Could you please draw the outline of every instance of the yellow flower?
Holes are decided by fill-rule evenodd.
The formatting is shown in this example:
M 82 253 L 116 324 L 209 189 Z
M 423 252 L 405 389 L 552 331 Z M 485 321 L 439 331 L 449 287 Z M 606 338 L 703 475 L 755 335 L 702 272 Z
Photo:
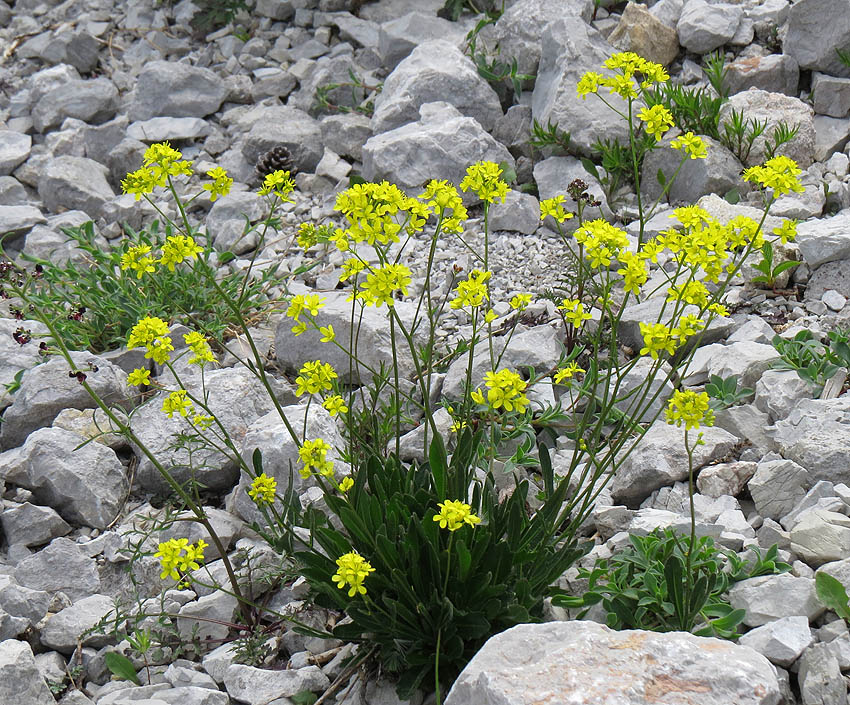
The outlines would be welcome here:
M 134 194 L 136 201 L 140 200 L 141 196 L 152 193 L 154 188 L 157 184 L 153 172 L 149 169 L 143 167 L 133 172 L 128 173 L 126 177 L 121 183 L 123 193 L 128 194 Z
M 307 326 L 306 322 L 299 322 L 292 327 L 291 331 L 295 337 L 299 336 L 307 330 Z
M 198 254 L 203 251 L 203 248 L 195 242 L 194 237 L 179 235 L 177 236 L 168 237 L 162 248 L 162 253 L 159 262 L 168 267 L 169 271 L 175 271 L 175 265 L 179 264 L 188 259 L 196 259 Z
M 522 293 L 514 296 L 510 301 L 510 305 L 512 309 L 520 311 L 525 310 L 529 305 L 533 295 L 529 293 Z
M 725 306 L 719 303 L 714 303 L 708 306 L 708 310 L 722 317 L 727 317 L 730 315 L 728 311 Z
M 620 263 L 624 266 L 617 270 L 617 273 L 623 276 L 625 291 L 630 292 L 636 295 L 640 294 L 640 287 L 648 280 L 648 271 L 645 263 L 637 254 L 627 250 L 619 254 Z
M 349 410 L 342 397 L 338 395 L 333 395 L 324 400 L 322 406 L 334 417 L 341 413 L 345 413 Z
M 407 266 L 399 264 L 387 264 L 382 267 L 373 271 L 367 275 L 366 281 L 360 284 L 363 291 L 358 294 L 357 298 L 363 301 L 368 307 L 373 305 L 379 308 L 383 304 L 394 306 L 396 291 L 406 296 L 411 280 L 411 272 Z
M 171 419 L 176 411 L 178 413 L 185 418 L 192 409 L 192 401 L 186 398 L 187 392 L 184 388 L 171 393 L 163 400 L 162 411 Z
M 690 304 L 699 306 L 701 309 L 707 306 L 710 295 L 704 284 L 700 281 L 690 281 L 680 286 L 672 285 L 668 288 L 667 297 L 668 301 L 678 300 Z
M 228 176 L 226 170 L 220 167 L 216 167 L 206 172 L 206 174 L 213 182 L 205 184 L 201 188 L 210 192 L 210 201 L 215 202 L 219 196 L 227 196 L 233 184 L 233 179 Z
M 572 378 L 575 374 L 584 373 L 587 371 L 582 368 L 580 368 L 576 362 L 570 362 L 569 364 L 555 372 L 553 379 L 556 384 L 562 384 L 564 380 Z
M 491 278 L 491 272 L 478 270 L 471 270 L 467 280 L 459 282 L 455 290 L 457 295 L 450 303 L 451 309 L 459 309 L 467 307 L 477 307 L 482 305 L 485 300 L 489 299 L 486 282 Z
M 300 471 L 301 477 L 305 479 L 309 478 L 313 471 L 326 476 L 332 476 L 333 472 L 333 463 L 326 458 L 328 451 L 332 448 L 322 439 L 316 439 L 314 440 L 304 441 L 299 451 L 299 459 L 304 464 Z
M 487 402 L 490 407 L 495 410 L 503 408 L 507 411 L 515 411 L 522 412 L 529 402 L 524 392 L 527 387 L 527 382 L 521 378 L 519 374 L 508 369 L 504 369 L 497 372 L 489 371 L 485 373 L 485 383 L 488 388 L 487 397 Z
M 131 246 L 122 256 L 120 262 L 121 271 L 131 269 L 137 272 L 137 278 L 141 279 L 145 273 L 151 273 L 155 271 L 154 264 L 156 260 L 149 255 L 152 248 L 148 245 Z
M 290 177 L 290 172 L 278 170 L 264 177 L 264 182 L 258 193 L 261 195 L 266 195 L 273 194 L 283 201 L 293 201 L 289 197 L 295 187 L 294 181 Z
M 780 236 L 782 244 L 786 244 L 790 241 L 793 242 L 796 237 L 798 220 L 791 220 L 785 219 L 781 225 L 774 228 L 772 232 L 776 235 Z
M 502 169 L 496 164 L 489 161 L 482 161 L 468 167 L 464 178 L 461 182 L 460 187 L 464 192 L 471 190 L 475 192 L 481 200 L 490 203 L 494 203 L 497 199 L 504 203 L 506 194 L 510 190 L 505 182 L 501 180 Z
M 190 176 L 192 163 L 188 161 L 182 161 L 182 153 L 172 148 L 167 142 L 152 144 L 144 153 L 144 166 L 152 172 L 156 185 L 165 187 L 169 176 L 185 175 Z
M 775 197 L 785 195 L 792 191 L 801 192 L 805 190 L 797 177 L 802 171 L 795 161 L 783 155 L 779 155 L 767 161 L 761 166 L 755 166 L 745 170 L 743 176 L 744 180 L 757 183 L 766 188 L 772 189 Z
M 447 529 L 452 533 L 466 524 L 474 527 L 481 519 L 472 513 L 470 505 L 459 501 L 448 500 L 437 504 L 441 511 L 433 517 L 434 521 L 439 523 L 440 528 Z
M 692 390 L 681 391 L 676 389 L 670 399 L 666 411 L 666 419 L 668 424 L 680 427 L 684 422 L 686 430 L 703 426 L 712 426 L 714 422 L 714 414 L 709 405 L 709 397 L 707 393 L 703 392 L 698 393 Z
M 687 152 L 691 159 L 705 159 L 707 156 L 707 149 L 701 137 L 690 131 L 676 138 L 671 142 L 671 146 L 675 149 Z
M 577 85 L 577 94 L 586 100 L 587 95 L 593 93 L 593 94 L 598 93 L 600 82 L 604 77 L 600 74 L 596 72 L 586 72 L 579 81 Z
M 565 200 L 564 195 L 559 195 L 552 198 L 540 201 L 540 219 L 542 220 L 549 216 L 551 216 L 561 224 L 566 220 L 574 217 L 574 214 L 565 210 L 562 205 Z
M 146 386 L 150 385 L 150 370 L 138 368 L 135 368 L 128 376 L 127 382 L 131 385 L 138 386 Z
M 592 314 L 584 311 L 584 306 L 579 300 L 563 299 L 561 305 L 556 309 L 563 311 L 565 319 L 576 328 L 580 328 L 585 320 L 591 320 Z
M 485 323 L 490 324 L 497 319 L 497 315 L 493 309 L 489 309 L 485 314 L 484 319 Z
M 170 357 L 169 353 L 175 350 L 171 338 L 167 336 L 162 336 L 155 339 L 148 344 L 145 358 L 152 359 L 158 364 L 163 365 L 169 361 Z
M 637 116 L 645 123 L 645 129 L 647 133 L 655 137 L 656 141 L 660 140 L 664 133 L 670 129 L 674 123 L 673 117 L 669 110 L 662 105 L 658 104 L 650 108 L 643 107 Z
M 663 324 L 659 323 L 646 324 L 640 321 L 639 326 L 644 342 L 644 346 L 640 351 L 641 355 L 649 354 L 654 359 L 658 359 L 659 353 L 666 352 L 671 355 L 675 353 L 675 341 L 669 328 Z
M 297 386 L 296 395 L 300 396 L 306 393 L 313 394 L 332 389 L 333 385 L 332 380 L 338 377 L 337 373 L 329 363 L 323 363 L 319 360 L 305 362 L 299 372 L 299 376 L 295 379 Z
M 319 328 L 321 335 L 320 342 L 326 343 L 327 342 L 331 342 L 335 340 L 335 332 L 333 326 L 329 324 L 328 326 L 324 326 Z
M 366 266 L 364 262 L 356 258 L 351 258 L 342 263 L 343 274 L 340 278 L 340 281 L 345 281 L 355 276 L 364 270 L 365 266 Z
M 300 317 L 304 311 L 309 312 L 311 316 L 316 316 L 318 312 L 324 305 L 325 299 L 313 294 L 309 295 L 297 295 L 292 298 L 285 314 L 299 323 Z
M 158 317 L 146 317 L 141 319 L 132 329 L 128 338 L 128 343 L 127 347 L 131 349 L 137 347 L 148 345 L 155 339 L 167 335 L 169 331 L 168 324 Z
M 350 587 L 348 594 L 349 597 L 353 597 L 358 594 L 366 595 L 366 589 L 363 585 L 365 578 L 376 570 L 361 556 L 355 552 L 349 552 L 336 560 L 338 569 L 332 579 L 336 583 L 338 588 L 342 589 L 346 586 Z
M 247 492 L 253 501 L 258 505 L 271 504 L 275 501 L 277 484 L 275 478 L 267 476 L 264 472 L 254 478 Z
M 338 489 L 341 493 L 345 494 L 353 487 L 354 483 L 353 479 L 349 476 L 347 476 L 340 481 Z
M 194 355 L 189 359 L 188 364 L 197 364 L 202 366 L 207 362 L 211 362 L 215 361 L 215 357 L 205 337 L 198 332 L 194 331 L 184 335 L 184 340 Z
M 200 566 L 198 562 L 204 559 L 204 549 L 209 545 L 201 539 L 195 544 L 190 544 L 186 538 L 172 539 L 158 544 L 158 550 L 153 556 L 159 559 L 162 570 L 160 576 L 161 580 L 170 577 L 175 580 L 180 580 L 179 570 L 185 572 L 192 570 L 197 570 Z
M 213 416 L 196 413 L 192 420 L 192 424 L 196 426 L 201 430 L 205 430 L 210 427 L 215 420 Z

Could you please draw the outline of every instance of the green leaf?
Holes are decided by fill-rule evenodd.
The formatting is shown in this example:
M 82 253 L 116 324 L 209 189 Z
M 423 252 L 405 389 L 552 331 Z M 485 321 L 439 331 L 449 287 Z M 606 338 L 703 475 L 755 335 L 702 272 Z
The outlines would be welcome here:
M 773 275 L 776 276 L 787 270 L 800 264 L 799 261 L 788 260 L 781 263 L 775 267 L 773 271 Z
M 848 607 L 848 597 L 845 589 L 842 583 L 831 575 L 823 572 L 817 572 L 815 578 L 816 594 L 821 603 L 847 621 L 850 620 L 850 607 Z
M 137 675 L 136 670 L 131 661 L 125 656 L 116 652 L 108 652 L 104 658 L 106 667 L 116 676 L 120 679 L 130 681 L 138 685 L 142 685 Z
M 587 172 L 593 176 L 598 180 L 600 180 L 599 172 L 595 164 L 588 158 L 584 157 L 585 158 L 581 158 L 581 162 L 584 168 Z
M 431 442 L 429 450 L 429 464 L 433 479 L 435 489 L 438 500 L 442 502 L 446 500 L 446 475 L 448 464 L 446 449 L 442 438 L 440 434 L 435 434 Z
M 659 168 L 656 175 L 657 180 L 659 184 L 662 188 L 666 185 L 667 181 L 666 177 L 661 169 Z
M 459 567 L 459 578 L 461 582 L 464 582 L 468 576 L 472 561 L 472 556 L 463 539 L 460 539 L 456 545 Z
M 318 699 L 317 695 L 309 691 L 301 691 L 289 697 L 293 705 L 313 705 Z

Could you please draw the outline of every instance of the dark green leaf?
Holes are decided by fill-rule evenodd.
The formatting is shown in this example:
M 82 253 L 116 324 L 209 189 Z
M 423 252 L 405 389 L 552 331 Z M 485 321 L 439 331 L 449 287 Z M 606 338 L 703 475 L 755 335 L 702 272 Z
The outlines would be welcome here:
M 131 661 L 125 656 L 116 652 L 107 652 L 104 658 L 105 664 L 110 671 L 112 673 L 120 679 L 130 681 L 138 685 L 142 685 L 137 675 L 136 670 Z

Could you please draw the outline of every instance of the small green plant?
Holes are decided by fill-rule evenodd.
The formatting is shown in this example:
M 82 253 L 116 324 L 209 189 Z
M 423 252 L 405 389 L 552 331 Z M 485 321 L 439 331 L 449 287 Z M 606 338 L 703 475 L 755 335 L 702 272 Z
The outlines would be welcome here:
M 844 50 L 836 48 L 836 53 L 839 60 L 846 67 L 850 68 L 850 50 Z
M 190 23 L 196 34 L 201 36 L 226 26 L 232 22 L 240 11 L 250 11 L 249 7 L 244 0 L 194 0 L 194 4 L 199 8 L 192 18 Z
M 234 660 L 238 663 L 255 667 L 262 667 L 273 652 L 268 633 L 261 626 L 256 626 L 253 630 L 248 630 L 239 638 L 233 641 Z
M 592 570 L 580 569 L 578 577 L 589 578 L 589 590 L 580 597 L 560 596 L 553 598 L 553 604 L 569 608 L 584 608 L 578 618 L 582 618 L 593 605 L 601 603 L 606 612 L 606 625 L 616 629 L 643 629 L 655 631 L 688 631 L 700 636 L 716 636 L 729 639 L 738 638 L 737 628 L 744 616 L 744 610 L 732 608 L 725 596 L 732 582 L 757 575 L 771 574 L 790 569 L 788 565 L 776 561 L 776 546 L 772 547 L 764 558 L 759 553 L 756 563 L 749 571 L 741 558 L 716 547 L 711 537 L 700 537 L 690 549 L 688 538 L 677 535 L 672 529 L 655 530 L 646 536 L 630 535 L 631 545 L 606 560 L 597 560 Z M 733 572 L 724 572 L 724 562 L 734 555 Z M 686 568 L 689 554 L 692 585 L 688 590 Z
M 479 34 L 484 27 L 497 21 L 501 13 L 490 13 L 483 18 L 479 20 L 475 27 L 467 34 L 465 52 L 475 64 L 479 75 L 492 85 L 504 102 L 503 87 L 506 81 L 512 88 L 515 101 L 519 100 L 525 82 L 534 80 L 535 75 L 520 73 L 518 69 L 518 63 L 516 57 L 502 57 L 498 45 L 492 49 L 478 45 Z
M 732 375 L 724 379 L 717 375 L 711 375 L 709 382 L 705 385 L 705 390 L 711 399 L 711 407 L 716 410 L 727 408 L 742 402 L 743 400 L 752 395 L 754 390 L 746 387 L 738 389 L 738 375 Z
M 669 110 L 673 117 L 675 124 L 680 130 L 719 139 L 718 129 L 720 110 L 725 100 L 705 88 L 689 88 L 664 82 L 647 90 L 645 96 L 646 106 L 662 105 Z
M 117 679 L 129 681 L 137 685 L 142 685 L 139 679 L 132 661 L 122 654 L 115 652 L 109 652 L 104 656 L 105 664 L 109 670 Z M 150 677 L 148 672 L 148 678 L 150 683 Z
M 780 122 L 775 126 L 771 139 L 765 142 L 765 155 L 767 159 L 773 158 L 776 154 L 779 147 L 789 142 L 795 138 L 799 131 L 799 125 L 790 128 L 786 122 Z
M 728 72 L 728 68 L 725 62 L 725 57 L 722 51 L 720 50 L 704 56 L 704 66 L 703 70 L 711 86 L 724 101 L 728 98 L 729 89 L 726 83 L 726 79 Z
M 594 159 L 582 158 L 582 163 L 587 171 L 599 181 L 609 205 L 615 203 L 617 191 L 623 186 L 627 184 L 634 186 L 636 169 L 638 174 L 646 156 L 656 145 L 656 139 L 651 135 L 641 132 L 636 135 L 634 142 L 634 153 L 629 145 L 622 143 L 615 138 L 603 138 L 596 141 L 592 147 L 595 154 Z M 599 161 L 602 167 L 602 174 L 596 166 L 595 161 Z
M 570 134 L 562 130 L 556 125 L 549 120 L 545 128 L 534 118 L 532 129 L 532 135 L 529 141 L 532 146 L 538 150 L 548 147 L 558 150 L 564 153 L 568 153 L 570 148 L 571 138 Z
M 321 85 L 316 87 L 316 102 L 313 110 L 318 113 L 327 112 L 349 113 L 356 112 L 371 118 L 374 112 L 374 100 L 373 96 L 381 91 L 383 84 L 369 85 L 350 68 L 348 72 L 351 80 L 347 82 L 331 83 Z M 333 94 L 341 89 L 350 89 L 351 98 L 348 104 L 341 102 L 342 96 Z
M 752 283 L 762 284 L 775 291 L 778 277 L 784 272 L 800 264 L 800 261 L 790 260 L 785 260 L 774 266 L 774 253 L 773 246 L 769 241 L 765 241 L 761 249 L 762 257 L 761 261 L 753 265 L 753 268 L 762 273 L 752 279 Z
M 760 121 L 754 118 L 746 119 L 741 111 L 732 109 L 730 118 L 723 126 L 723 132 L 720 136 L 720 141 L 742 162 L 746 162 L 756 140 L 763 135 L 767 127 L 767 119 Z M 793 139 L 799 131 L 799 125 L 791 128 L 784 121 L 776 125 L 770 138 L 765 138 L 764 147 L 766 158 L 773 158 L 780 147 Z
M 772 364 L 773 369 L 783 369 L 796 371 L 799 377 L 810 384 L 814 394 L 819 394 L 827 380 L 838 371 L 837 361 L 821 343 L 817 341 L 810 330 L 801 330 L 790 341 L 776 335 L 771 342 L 780 355 L 780 360 Z
M 836 614 L 846 622 L 850 623 L 850 606 L 847 594 L 843 584 L 836 578 L 822 571 L 818 571 L 815 576 L 815 582 L 816 594 L 821 603 L 829 609 L 833 610 Z
M 233 311 L 216 304 L 218 294 L 209 277 L 218 274 L 220 287 L 239 303 L 241 313 L 250 319 L 259 316 L 273 304 L 266 293 L 276 282 L 277 264 L 272 264 L 250 281 L 245 281 L 241 272 L 228 273 L 221 278 L 219 265 L 228 262 L 234 256 L 226 252 L 215 255 L 210 242 L 199 252 L 198 268 L 162 271 L 162 279 L 151 286 L 134 276 L 127 276 L 123 267 L 127 253 L 136 248 L 156 249 L 175 232 L 169 223 L 162 231 L 155 220 L 149 228 L 138 231 L 127 228 L 121 248 L 102 250 L 96 242 L 93 222 L 64 230 L 71 244 L 85 253 L 86 261 L 79 263 L 70 260 L 62 266 L 23 254 L 24 259 L 38 265 L 42 270 L 40 286 L 31 292 L 33 304 L 40 307 L 52 318 L 57 329 L 72 348 L 96 353 L 122 346 L 131 328 L 145 315 L 158 315 L 188 324 L 199 321 L 212 336 L 227 338 L 237 324 Z M 273 227 L 274 223 L 265 222 L 262 227 Z

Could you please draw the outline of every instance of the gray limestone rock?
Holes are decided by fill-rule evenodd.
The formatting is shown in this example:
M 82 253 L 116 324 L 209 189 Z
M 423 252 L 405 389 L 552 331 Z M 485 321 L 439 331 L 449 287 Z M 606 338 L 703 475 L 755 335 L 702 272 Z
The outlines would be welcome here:
M 661 196 L 664 187 L 658 181 L 658 171 L 663 172 L 666 184 L 672 182 L 665 198 L 671 203 L 685 202 L 689 204 L 708 194 L 725 194 L 732 189 L 743 185 L 740 176 L 742 165 L 726 147 L 709 137 L 702 136 L 707 148 L 707 157 L 703 159 L 687 159 L 682 163 L 682 153 L 670 147 L 670 139 L 665 139 L 643 160 L 641 186 L 652 203 Z M 678 168 L 678 175 L 672 180 Z
M 846 117 L 850 111 L 850 78 L 840 78 L 821 73 L 815 72 L 812 78 L 812 88 L 814 103 L 814 109 L 816 113 L 837 118 Z
M 7 449 L 21 446 L 31 432 L 50 424 L 63 409 L 72 408 L 81 409 L 94 408 L 96 404 L 88 393 L 75 378 L 69 377 L 69 366 L 63 357 L 56 357 L 25 372 L 13 404 L 4 414 L 4 422 L 0 428 L 0 448 Z M 130 395 L 124 372 L 101 357 L 81 352 L 72 352 L 71 356 L 79 370 L 84 368 L 88 383 L 107 405 L 124 404 L 128 402 Z M 89 367 L 89 363 L 98 368 L 97 372 Z
M 14 505 L 8 504 L 0 511 L 0 524 L 6 537 L 8 545 L 38 546 L 47 543 L 53 539 L 65 535 L 71 531 L 71 527 L 51 508 L 38 506 L 26 502 L 21 504 Z
M 692 705 L 779 705 L 780 692 L 774 669 L 763 656 L 750 649 L 717 639 L 696 637 L 684 632 L 658 633 L 633 630 L 615 631 L 589 620 L 518 625 L 490 639 L 460 674 L 445 701 L 446 705 L 466 705 L 477 702 L 504 703 L 523 705 L 557 700 L 557 693 L 569 693 L 569 702 L 578 705 L 642 705 L 651 700 L 688 703 Z
M 212 129 L 209 122 L 197 117 L 158 117 L 147 120 L 134 122 L 128 126 L 126 133 L 128 137 L 144 142 L 151 143 L 166 141 L 173 141 L 192 140 L 209 135 Z
M 249 705 L 264 705 L 278 698 L 288 698 L 302 691 L 324 691 L 331 683 L 318 666 L 313 665 L 298 669 L 275 671 L 265 670 L 241 664 L 232 664 L 224 674 L 224 684 L 229 695 L 240 702 Z
M 815 115 L 814 119 L 815 135 L 815 159 L 820 161 L 828 159 L 835 153 L 844 150 L 850 139 L 850 118 L 833 118 L 821 115 Z
M 764 625 L 784 617 L 804 616 L 811 621 L 824 612 L 825 608 L 816 597 L 814 579 L 805 577 L 796 577 L 786 573 L 778 575 L 771 575 L 745 579 L 734 584 L 728 592 L 728 599 L 733 608 L 745 610 L 744 624 L 752 627 Z
M 13 639 L 8 639 L 0 642 L 0 701 L 20 705 L 47 705 L 55 701 L 36 665 L 31 646 L 25 641 L 20 641 Z
M 0 130 L 0 175 L 6 175 L 11 174 L 16 167 L 27 159 L 30 153 L 32 144 L 32 139 L 29 135 L 9 130 Z
M 219 251 L 231 251 L 238 255 L 255 249 L 259 241 L 259 234 L 253 228 L 246 233 L 246 217 L 251 224 L 256 223 L 266 215 L 266 206 L 262 198 L 254 191 L 232 191 L 228 195 L 217 199 L 206 218 L 206 231 Z
M 433 39 L 442 39 L 460 47 L 465 39 L 466 31 L 460 24 L 420 12 L 410 12 L 381 24 L 378 35 L 378 53 L 385 67 L 391 71 L 420 44 Z
M 700 493 L 712 497 L 720 497 L 725 495 L 736 496 L 741 493 L 744 488 L 757 470 L 756 462 L 737 461 L 729 463 L 721 463 L 703 468 L 697 479 L 697 487 Z
M 791 537 L 791 550 L 798 555 L 811 567 L 818 567 L 822 564 L 839 560 L 850 554 L 850 518 L 837 512 L 815 509 L 804 513 L 790 531 Z
M 850 47 L 850 0 L 801 0 L 792 4 L 788 16 L 787 32 L 783 41 L 783 52 L 795 58 L 801 68 L 821 71 L 836 76 L 850 76 L 850 69 L 841 62 L 835 50 Z
M 518 73 L 536 75 L 543 49 L 542 33 L 550 24 L 560 19 L 566 14 L 575 16 L 577 21 L 589 22 L 593 12 L 593 0 L 570 0 L 556 4 L 551 3 L 546 0 L 519 0 L 508 7 L 493 27 L 492 39 L 500 48 L 502 57 L 516 57 Z
M 113 599 L 104 595 L 96 594 L 81 599 L 50 617 L 42 628 L 40 634 L 42 644 L 64 654 L 71 654 L 79 644 L 99 648 L 113 641 L 109 633 L 90 633 L 81 639 L 82 635 L 116 608 Z
M 56 538 L 43 550 L 29 556 L 18 563 L 14 571 L 14 578 L 21 586 L 52 593 L 60 591 L 64 593 L 72 600 L 77 600 L 96 594 L 100 591 L 100 581 L 95 560 L 88 555 L 80 545 L 66 538 Z
M 796 161 L 799 167 L 804 169 L 810 165 L 815 158 L 815 133 L 814 114 L 812 108 L 798 98 L 751 88 L 746 91 L 733 95 L 720 109 L 720 131 L 730 121 L 733 110 L 740 112 L 747 118 L 766 122 L 766 128 L 763 134 L 755 140 L 746 162 L 747 167 L 766 161 L 765 144 L 781 121 L 791 128 L 797 127 L 798 131 L 793 139 L 778 148 L 777 154 L 785 155 Z
M 463 116 L 449 103 L 426 103 L 420 107 L 420 120 L 370 138 L 363 147 L 363 176 L 368 182 L 385 179 L 404 189 L 418 188 L 432 179 L 446 179 L 456 184 L 461 182 L 469 165 L 485 159 L 497 163 L 505 161 L 513 168 L 514 159 L 504 146 L 494 140 L 475 119 Z
M 255 164 L 258 158 L 267 151 L 279 145 L 286 147 L 291 153 L 294 164 L 298 171 L 311 172 L 316 168 L 323 154 L 323 148 L 319 123 L 302 110 L 287 106 L 259 106 L 251 118 L 252 122 L 248 133 L 244 138 L 241 149 L 243 155 L 249 164 Z
M 147 120 L 158 116 L 175 117 L 204 117 L 217 111 L 227 95 L 227 90 L 223 82 L 217 74 L 209 69 L 191 66 L 187 64 L 164 61 L 151 61 L 146 64 L 136 81 L 132 99 L 128 107 L 128 116 L 131 121 Z
M 540 225 L 540 210 L 539 201 L 532 195 L 512 189 L 508 192 L 504 203 L 497 202 L 492 205 L 489 214 L 489 225 L 492 232 L 499 231 L 511 231 L 530 235 L 536 232 Z
M 609 139 L 617 138 L 623 140 L 629 138 L 625 121 L 594 95 L 581 99 L 576 92 L 578 82 L 586 71 L 596 71 L 613 52 L 612 47 L 599 33 L 573 16 L 566 16 L 549 24 L 543 31 L 541 37 L 542 54 L 532 97 L 533 116 L 542 125 L 554 124 L 571 135 L 571 146 L 587 156 L 592 152 L 592 144 L 603 134 Z M 617 96 L 605 96 L 616 109 L 625 110 L 625 103 Z
M 829 703 L 842 703 L 846 701 L 847 695 L 847 687 L 838 660 L 829 645 L 820 643 L 812 645 L 803 653 L 799 663 L 798 681 L 800 688 L 802 705 L 825 705 Z
M 48 161 L 44 170 L 38 180 L 38 192 L 47 209 L 55 213 L 61 210 L 76 209 L 84 211 L 92 218 L 99 217 L 106 203 L 116 196 L 107 180 L 108 172 L 107 168 L 97 162 L 83 157 L 69 156 L 59 156 Z
M 826 263 L 850 259 L 850 212 L 844 212 L 829 218 L 818 219 L 799 224 L 796 241 L 804 262 L 813 270 Z
M 763 516 L 778 520 L 788 515 L 804 497 L 815 481 L 807 470 L 792 460 L 779 459 L 760 462 L 755 473 L 747 485 L 758 512 Z
M 757 408 L 768 414 L 771 422 L 786 418 L 800 400 L 812 398 L 812 388 L 807 382 L 800 378 L 795 370 L 774 370 L 768 369 L 762 374 L 755 387 L 755 398 L 754 403 Z
M 686 3 L 677 23 L 677 30 L 680 44 L 691 53 L 705 54 L 724 45 L 734 37 L 743 17 L 743 11 L 741 7 L 729 4 L 710 4 L 703 0 L 691 0 Z
M 0 474 L 8 481 L 31 490 L 37 501 L 55 508 L 64 519 L 77 525 L 89 526 L 102 529 L 112 523 L 125 501 L 129 487 L 125 469 L 113 450 L 100 443 L 93 443 L 77 448 L 85 439 L 76 433 L 58 428 L 41 428 L 31 433 L 22 447 L 7 451 L 0 456 Z
M 616 504 L 637 505 L 657 489 L 688 478 L 688 460 L 684 444 L 685 429 L 669 425 L 662 421 L 656 421 L 645 433 L 640 444 L 626 456 L 618 468 L 610 487 L 612 498 Z M 693 453 L 693 467 L 695 471 L 707 464 L 726 455 L 737 444 L 737 439 L 725 430 L 713 427 L 702 429 L 704 444 L 696 447 Z
M 739 638 L 739 643 L 760 653 L 773 663 L 786 668 L 795 662 L 802 652 L 814 642 L 814 636 L 810 627 L 808 619 L 804 616 L 792 616 L 782 618 L 751 630 Z
M 31 626 L 36 626 L 44 617 L 47 613 L 52 601 L 51 595 L 47 592 L 28 588 L 18 585 L 14 581 L 0 588 L 0 608 L 10 615 L 25 618 Z
M 74 80 L 51 89 L 34 105 L 32 114 L 34 127 L 39 132 L 44 133 L 59 126 L 68 117 L 91 123 L 99 123 L 111 119 L 118 109 L 118 92 L 114 84 L 108 78 L 98 78 L 91 80 Z
M 491 86 L 478 73 L 472 61 L 453 44 L 442 39 L 436 39 L 421 44 L 395 68 L 385 81 L 383 88 L 376 100 L 372 124 L 374 134 L 383 133 L 419 119 L 419 109 L 423 104 L 445 99 L 463 115 L 476 119 L 486 131 L 491 131 L 498 118 L 503 115 L 498 96 Z
M 322 118 L 320 125 L 323 145 L 344 157 L 349 157 L 357 161 L 362 161 L 362 146 L 372 135 L 371 120 L 367 117 L 358 113 L 348 113 L 340 115 L 333 115 Z
M 95 37 L 85 31 L 68 29 L 66 24 L 65 29 L 61 29 L 54 32 L 45 32 L 31 39 L 22 45 L 20 49 L 20 56 L 27 58 L 38 58 L 50 64 L 69 64 L 82 73 L 88 73 L 97 66 L 99 45 Z
M 847 461 L 850 444 L 850 397 L 844 396 L 829 400 L 802 400 L 785 419 L 776 422 L 774 436 L 783 457 L 792 460 L 807 469 L 813 480 L 825 480 L 850 484 L 850 466 Z
M 46 222 L 46 219 L 39 209 L 28 205 L 5 205 L 0 207 L 0 233 L 16 235 L 24 234 L 35 226 Z

